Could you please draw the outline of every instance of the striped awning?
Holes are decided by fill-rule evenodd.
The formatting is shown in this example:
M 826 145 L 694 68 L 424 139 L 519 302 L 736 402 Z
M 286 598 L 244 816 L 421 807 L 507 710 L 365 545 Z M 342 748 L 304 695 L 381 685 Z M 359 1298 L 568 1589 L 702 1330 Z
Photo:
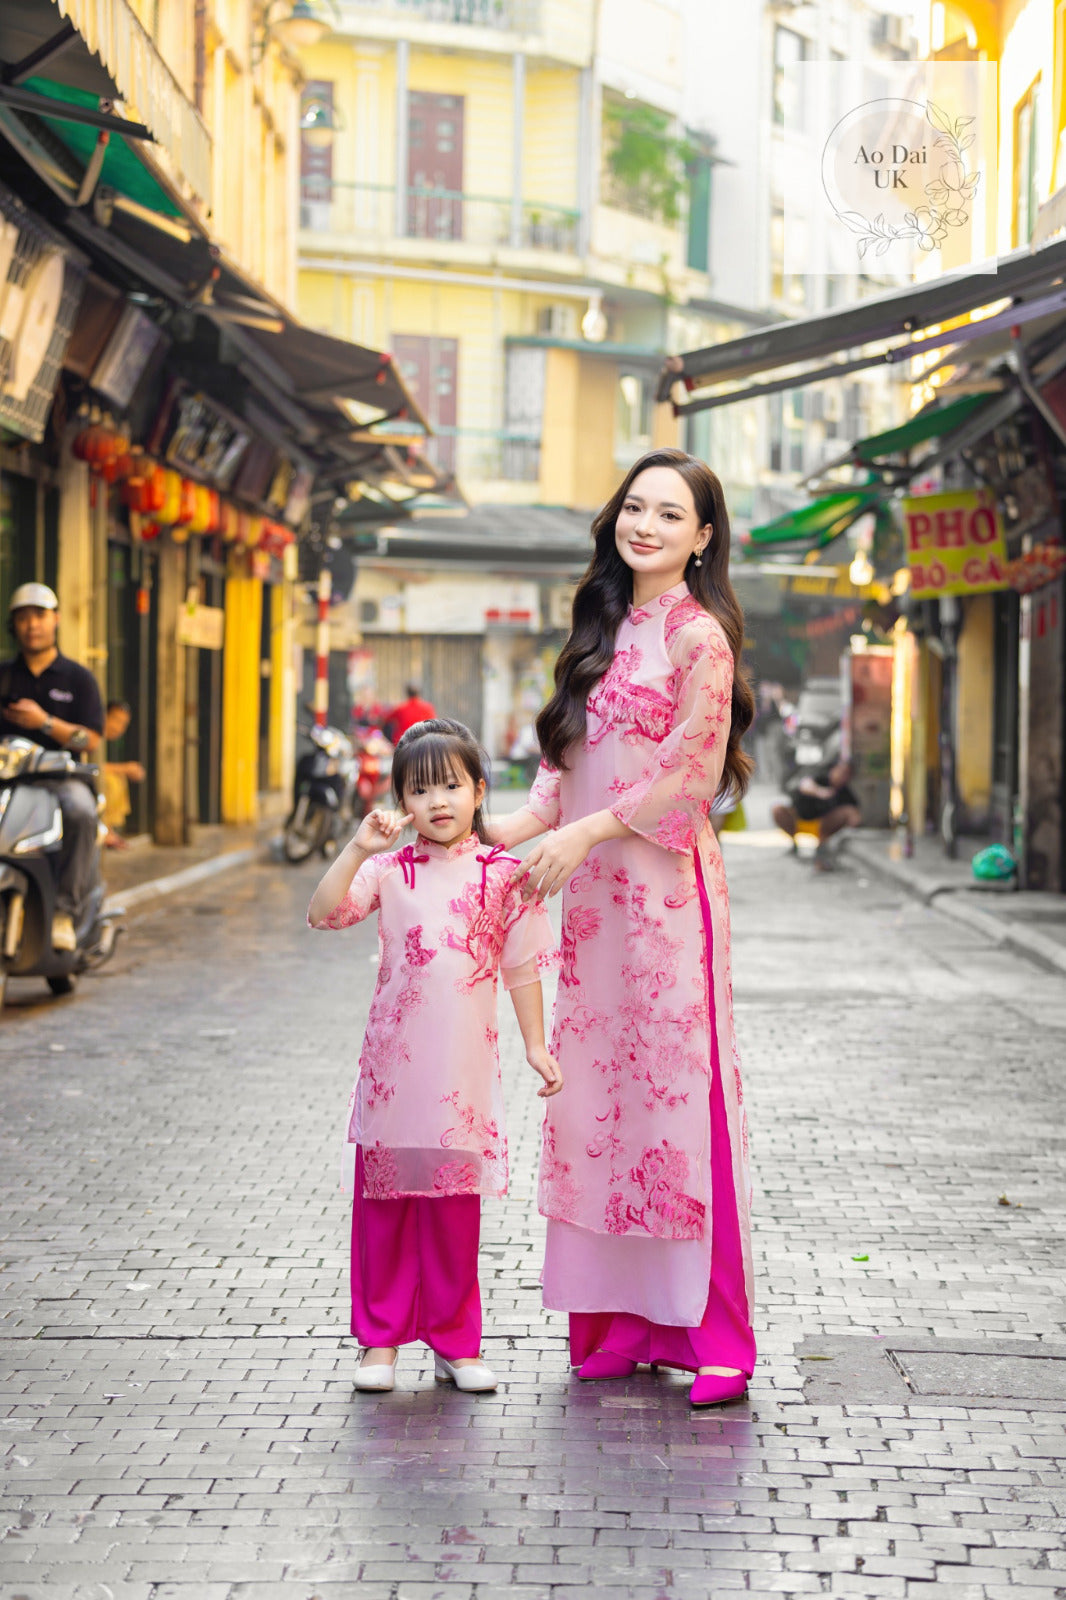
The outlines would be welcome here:
M 48 0 L 43 8 L 70 20 L 115 83 L 129 116 L 141 119 L 151 131 L 162 160 L 173 180 L 195 200 L 211 205 L 211 137 L 200 115 L 180 86 L 126 0 Z

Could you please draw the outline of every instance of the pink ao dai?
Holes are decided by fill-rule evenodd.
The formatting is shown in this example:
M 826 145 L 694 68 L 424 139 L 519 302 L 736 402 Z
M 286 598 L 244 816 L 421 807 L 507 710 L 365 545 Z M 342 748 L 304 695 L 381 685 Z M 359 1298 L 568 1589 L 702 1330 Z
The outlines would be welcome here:
M 720 850 L 708 818 L 721 779 L 730 724 L 733 657 L 723 631 L 681 584 L 628 615 L 619 628 L 612 665 L 588 698 L 586 734 L 561 773 L 542 765 L 528 804 L 547 826 L 556 827 L 608 808 L 633 831 L 594 849 L 563 890 L 560 974 L 552 1043 L 566 1081 L 565 1095 L 546 1103 L 539 1206 L 549 1220 L 544 1282 L 546 1306 L 564 1311 L 629 1311 L 661 1324 L 698 1326 L 708 1297 L 712 1206 L 709 1101 L 712 1027 L 717 1033 L 748 1302 L 752 1296 L 747 1133 L 732 1011 L 728 895 Z
M 419 836 L 413 846 L 373 856 L 363 864 L 340 904 L 315 927 L 339 930 L 379 913 L 379 970 L 346 1127 L 347 1173 L 353 1171 L 355 1147 L 362 1146 L 365 1199 L 468 1194 L 502 1196 L 507 1187 L 507 1150 L 498 1057 L 497 975 L 509 990 L 535 981 L 557 964 L 553 933 L 542 905 L 524 904 L 511 880 L 516 860 L 472 837 L 448 848 Z

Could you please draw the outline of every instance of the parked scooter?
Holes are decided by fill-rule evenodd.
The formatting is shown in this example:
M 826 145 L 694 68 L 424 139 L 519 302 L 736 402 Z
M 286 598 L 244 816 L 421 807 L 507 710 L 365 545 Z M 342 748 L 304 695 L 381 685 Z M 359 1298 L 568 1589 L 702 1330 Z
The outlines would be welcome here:
M 64 751 L 49 751 L 29 739 L 14 737 L 0 741 L 0 1007 L 9 976 L 43 976 L 54 994 L 72 993 L 79 973 L 103 964 L 111 955 L 121 928 L 115 916 L 103 911 L 104 887 L 98 880 L 76 926 L 75 950 L 56 950 L 50 940 L 57 902 L 64 819 L 56 797 L 44 779 L 77 778 L 92 784 L 99 769 L 79 763 Z
M 314 726 L 307 732 L 313 747 L 298 760 L 295 774 L 293 807 L 284 826 L 283 848 L 286 858 L 295 864 L 304 861 L 317 851 L 327 856 L 351 825 L 355 807 L 354 794 L 357 768 L 351 741 L 338 728 Z

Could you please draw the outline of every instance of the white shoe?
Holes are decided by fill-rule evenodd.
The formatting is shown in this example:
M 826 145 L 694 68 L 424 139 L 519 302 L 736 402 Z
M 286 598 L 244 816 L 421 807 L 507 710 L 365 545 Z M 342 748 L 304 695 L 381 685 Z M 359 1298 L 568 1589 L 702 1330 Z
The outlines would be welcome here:
M 71 952 L 77 949 L 77 937 L 72 917 L 65 913 L 56 913 L 53 919 L 51 939 L 53 948 L 62 951 Z
M 439 1383 L 451 1382 L 462 1392 L 489 1392 L 497 1389 L 497 1379 L 485 1362 L 481 1359 L 460 1365 L 454 1364 L 435 1352 L 435 1381 Z
M 363 1359 L 357 1369 L 355 1379 L 355 1388 L 362 1391 L 373 1392 L 390 1392 L 394 1389 L 396 1358 L 390 1363 L 367 1364 Z

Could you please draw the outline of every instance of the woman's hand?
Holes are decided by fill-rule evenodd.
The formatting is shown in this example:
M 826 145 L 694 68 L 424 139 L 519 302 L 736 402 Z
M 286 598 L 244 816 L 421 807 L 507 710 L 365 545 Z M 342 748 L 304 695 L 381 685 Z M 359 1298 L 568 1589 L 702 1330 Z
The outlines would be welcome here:
M 587 818 L 562 826 L 534 847 L 515 870 L 513 879 L 521 886 L 523 900 L 544 899 L 558 893 L 572 873 L 582 864 L 596 841 L 587 825 Z
M 368 855 L 379 853 L 390 848 L 405 828 L 413 819 L 411 814 L 404 814 L 394 811 L 375 809 L 368 813 L 355 833 L 352 843 Z
M 557 1061 L 545 1046 L 535 1046 L 527 1052 L 527 1062 L 544 1080 L 544 1085 L 537 1092 L 539 1097 L 549 1097 L 558 1093 L 563 1087 L 563 1076 Z

